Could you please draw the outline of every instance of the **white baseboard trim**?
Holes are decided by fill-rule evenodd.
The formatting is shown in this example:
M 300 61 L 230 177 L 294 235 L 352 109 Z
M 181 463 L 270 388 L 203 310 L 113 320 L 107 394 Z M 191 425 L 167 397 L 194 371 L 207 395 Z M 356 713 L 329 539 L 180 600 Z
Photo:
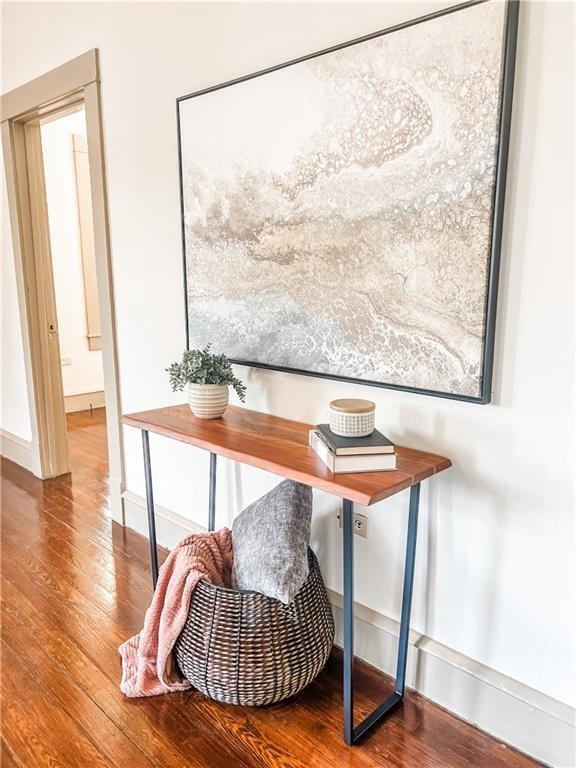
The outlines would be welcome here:
M 123 526 L 126 525 L 125 518 L 125 514 L 124 510 L 125 506 L 123 496 L 123 486 L 121 481 L 117 478 L 109 476 L 110 504 L 110 508 L 112 519 L 117 523 Z
M 105 406 L 105 394 L 104 389 L 100 391 L 97 391 L 73 394 L 64 397 L 65 405 L 65 412 L 68 413 L 76 412 L 90 409 L 90 407 L 95 408 L 100 408 Z
M 525 753 L 555 768 L 575 768 L 575 712 L 573 708 L 453 650 L 426 636 L 411 632 L 408 660 L 407 685 L 464 720 Z M 389 675 L 394 675 L 399 622 L 362 605 L 355 603 L 355 653 L 360 658 Z M 163 507 L 155 505 L 158 543 L 171 549 L 188 534 L 206 529 Z M 147 522 L 145 499 L 126 490 L 123 494 L 125 521 L 127 526 L 147 536 Z M 342 646 L 342 596 L 328 589 L 336 624 L 336 644 Z
M 174 548 L 181 540 L 192 533 L 204 532 L 206 529 L 164 507 L 155 504 L 155 513 L 157 540 L 160 545 L 170 549 Z M 148 528 L 145 498 L 125 489 L 122 495 L 124 506 L 124 513 L 125 525 L 148 538 Z
M 38 451 L 32 442 L 24 439 L 0 427 L 0 455 L 10 460 L 31 472 L 37 477 L 41 476 Z
M 575 731 L 574 727 L 575 713 L 573 708 L 441 644 L 429 637 L 411 631 L 406 684 L 422 695 L 505 743 L 555 768 L 571 768 L 575 765 L 574 746 Z M 396 652 L 399 623 L 356 602 L 355 607 L 355 649 L 356 655 L 389 675 L 395 675 Z M 336 625 L 336 644 L 342 647 L 342 596 L 328 589 Z

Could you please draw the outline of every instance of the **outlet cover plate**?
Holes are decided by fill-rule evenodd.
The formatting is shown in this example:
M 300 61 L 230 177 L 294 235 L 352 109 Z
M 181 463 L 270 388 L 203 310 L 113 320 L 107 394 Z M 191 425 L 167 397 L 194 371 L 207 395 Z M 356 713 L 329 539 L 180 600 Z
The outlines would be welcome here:
M 364 515 L 358 512 L 353 512 L 353 523 L 354 533 L 360 537 L 367 538 L 368 534 L 368 518 Z M 343 512 L 341 509 L 338 514 L 339 524 L 341 529 L 343 526 Z

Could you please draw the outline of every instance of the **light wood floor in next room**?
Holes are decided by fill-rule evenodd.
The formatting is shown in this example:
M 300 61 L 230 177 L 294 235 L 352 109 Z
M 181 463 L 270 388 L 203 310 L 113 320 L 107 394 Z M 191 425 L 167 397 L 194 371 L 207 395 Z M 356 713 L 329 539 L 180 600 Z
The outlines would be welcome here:
M 260 710 L 215 704 L 195 691 L 139 700 L 124 700 L 118 689 L 120 668 L 117 646 L 139 629 L 151 596 L 146 539 L 111 522 L 108 506 L 105 422 L 102 410 L 91 415 L 87 411 L 68 416 L 73 475 L 42 482 L 6 460 L 2 467 L 2 658 L 1 681 L 2 721 L 1 767 L 156 768 L 310 768 L 371 767 L 410 768 L 527 768 L 538 764 L 487 736 L 414 693 L 408 693 L 406 703 L 359 747 L 346 748 L 341 739 L 341 663 L 336 652 L 319 678 L 294 700 Z M 357 716 L 363 716 L 390 691 L 391 680 L 359 663 Z

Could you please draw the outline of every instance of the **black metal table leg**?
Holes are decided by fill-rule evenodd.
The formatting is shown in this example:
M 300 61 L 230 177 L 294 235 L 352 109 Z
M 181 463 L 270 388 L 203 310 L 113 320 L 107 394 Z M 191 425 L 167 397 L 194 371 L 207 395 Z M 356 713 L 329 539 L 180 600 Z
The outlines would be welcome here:
M 155 589 L 158 577 L 158 562 L 156 532 L 151 469 L 149 442 L 149 434 L 147 430 L 142 430 L 142 436 L 144 464 L 146 491 L 150 552 L 152 576 L 152 582 Z
M 396 672 L 395 691 L 355 728 L 353 716 L 353 676 L 354 644 L 353 545 L 354 547 L 353 506 L 352 501 L 344 500 L 343 519 L 343 563 L 344 607 L 343 697 L 344 709 L 344 739 L 347 745 L 353 745 L 375 725 L 389 714 L 402 700 L 404 696 L 414 572 L 420 489 L 420 483 L 410 488 L 410 499 L 404 577 L 403 595 Z
M 395 691 L 399 696 L 404 696 L 409 637 L 410 621 L 414 576 L 420 489 L 420 483 L 411 487 L 405 563 L 403 593 L 400 630 L 399 636 Z
M 353 567 L 354 542 L 353 519 L 353 503 L 345 499 L 343 503 L 343 550 L 344 616 L 343 639 L 344 643 L 343 658 L 343 695 L 344 717 L 344 739 L 347 745 L 353 745 L 353 673 L 354 651 L 354 597 L 353 590 L 354 586 Z
M 210 474 L 209 497 L 209 506 L 208 529 L 210 531 L 215 531 L 215 507 L 216 485 L 217 454 L 210 452 Z

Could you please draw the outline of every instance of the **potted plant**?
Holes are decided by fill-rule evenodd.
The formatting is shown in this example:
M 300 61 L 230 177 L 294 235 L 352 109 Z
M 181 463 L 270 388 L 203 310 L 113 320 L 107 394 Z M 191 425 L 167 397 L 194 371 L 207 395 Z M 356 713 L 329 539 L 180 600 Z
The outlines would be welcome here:
M 181 391 L 186 387 L 189 406 L 195 416 L 202 419 L 211 419 L 220 418 L 225 411 L 229 400 L 229 386 L 233 387 L 241 401 L 245 401 L 246 386 L 235 376 L 230 362 L 225 355 L 211 354 L 209 345 L 203 349 L 187 350 L 183 353 L 181 362 L 175 362 L 165 370 L 169 373 L 170 383 L 173 391 Z

